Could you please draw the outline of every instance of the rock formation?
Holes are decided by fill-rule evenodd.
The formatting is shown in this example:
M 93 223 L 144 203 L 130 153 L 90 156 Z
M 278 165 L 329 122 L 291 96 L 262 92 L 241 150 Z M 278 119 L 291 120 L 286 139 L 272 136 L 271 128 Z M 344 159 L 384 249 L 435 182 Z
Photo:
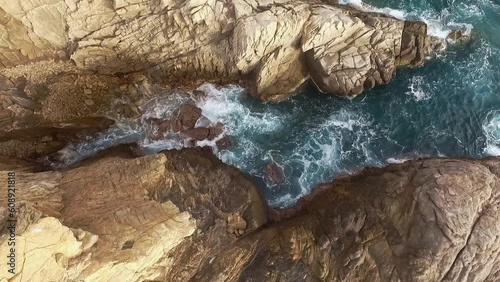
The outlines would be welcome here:
M 385 167 L 366 169 L 356 176 L 348 176 L 317 187 L 314 192 L 290 210 L 269 210 L 259 193 L 259 189 L 247 175 L 209 155 L 196 150 L 169 151 L 156 155 L 134 158 L 122 150 L 116 149 L 69 171 L 31 173 L 25 164 L 17 162 L 2 162 L 0 176 L 5 179 L 7 171 L 16 171 L 18 220 L 17 233 L 18 274 L 4 277 L 1 281 L 108 281 L 112 278 L 118 281 L 265 281 L 497 281 L 500 277 L 500 245 L 498 220 L 500 216 L 500 158 L 480 161 L 441 159 L 419 160 Z M 6 254 L 6 207 L 0 207 L 0 253 Z M 6 189 L 0 191 L 0 201 L 6 202 Z M 7 266 L 1 263 L 0 272 L 4 275 Z
M 7 184 L 8 171 L 16 171 L 16 251 L 17 257 L 16 274 L 9 274 L 7 264 L 0 263 L 0 281 L 265 281 L 496 281 L 500 279 L 500 225 L 500 159 L 474 160 L 429 159 L 365 170 L 355 176 L 347 176 L 319 186 L 292 209 L 273 210 L 268 207 L 251 177 L 199 149 L 186 149 L 145 156 L 138 146 L 120 146 L 63 171 L 45 171 L 27 160 L 49 155 L 71 142 L 81 140 L 112 125 L 115 120 L 136 119 L 141 116 L 141 106 L 153 97 L 160 96 L 179 86 L 191 89 L 200 81 L 239 82 L 248 85 L 251 95 L 265 101 L 278 101 L 288 98 L 310 80 L 324 93 L 351 96 L 391 80 L 399 66 L 418 66 L 444 47 L 442 43 L 429 35 L 423 22 L 397 20 L 389 16 L 338 5 L 335 1 L 279 0 L 275 1 L 209 0 L 164 1 L 124 0 L 0 0 L 0 181 Z M 228 136 L 218 139 L 224 131 L 223 124 L 195 126 L 203 119 L 200 109 L 186 104 L 172 120 L 153 120 L 160 135 L 170 130 L 195 140 L 210 139 L 220 148 L 231 146 L 235 141 Z M 0 254 L 9 253 L 8 210 L 0 204 Z M 284 181 L 283 173 L 276 164 L 267 168 L 275 183 Z M 467 40 L 467 34 L 456 32 L 449 37 L 450 42 Z M 7 203 L 8 189 L 0 189 L 0 202 Z
M 0 0 L 0 28 L 4 35 L 0 39 L 0 74 L 12 81 L 27 73 L 47 78 L 59 74 L 83 73 L 91 71 L 97 74 L 118 75 L 141 73 L 154 81 L 183 82 L 202 80 L 213 80 L 232 82 L 244 79 L 250 86 L 251 94 L 263 100 L 278 101 L 289 97 L 311 78 L 320 91 L 340 95 L 354 96 L 378 84 L 385 84 L 394 76 L 396 67 L 404 65 L 422 65 L 429 45 L 425 23 L 399 20 L 386 15 L 359 11 L 354 8 L 314 1 L 282 0 L 275 2 L 237 0 L 233 1 L 218 0 L 156 1 L 52 0 L 40 1 Z M 90 109 L 98 101 L 80 96 Z M 0 86 L 8 80 L 1 78 Z M 34 62 L 38 63 L 28 66 L 22 66 Z

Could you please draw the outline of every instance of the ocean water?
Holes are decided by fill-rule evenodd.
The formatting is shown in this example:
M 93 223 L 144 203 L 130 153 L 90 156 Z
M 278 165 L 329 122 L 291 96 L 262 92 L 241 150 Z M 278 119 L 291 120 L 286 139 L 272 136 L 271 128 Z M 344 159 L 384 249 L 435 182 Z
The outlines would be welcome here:
M 194 101 L 212 123 L 220 121 L 226 125 L 226 134 L 234 137 L 235 145 L 230 149 L 216 152 L 219 158 L 251 174 L 263 187 L 270 206 L 281 207 L 290 205 L 309 192 L 316 184 L 329 181 L 339 174 L 354 173 L 366 166 L 381 166 L 421 157 L 439 156 L 480 158 L 489 155 L 500 155 L 500 0 L 461 1 L 455 0 L 372 0 L 363 2 L 356 0 L 340 2 L 359 6 L 364 9 L 385 12 L 399 18 L 414 18 L 426 21 L 429 25 L 429 33 L 444 38 L 452 28 L 474 28 L 475 38 L 465 45 L 451 47 L 441 56 L 422 67 L 398 69 L 396 77 L 389 85 L 377 87 L 351 100 L 318 93 L 312 86 L 290 99 L 280 103 L 263 103 L 249 96 L 238 86 L 217 87 L 208 83 L 199 88 L 209 94 L 207 99 Z M 146 105 L 144 117 L 137 123 L 121 123 L 103 134 L 101 138 L 70 146 L 63 151 L 68 163 L 76 162 L 94 153 L 119 143 L 138 142 L 146 152 L 152 153 L 166 149 L 179 149 L 186 145 L 184 140 L 175 134 L 164 140 L 151 141 L 146 138 L 150 129 L 144 119 L 154 117 L 167 117 L 175 106 L 189 98 L 175 95 L 168 98 L 159 98 Z M 272 159 L 283 168 L 287 183 L 274 186 L 266 182 L 263 169 Z M 215 142 L 197 142 L 201 146 L 213 146 Z

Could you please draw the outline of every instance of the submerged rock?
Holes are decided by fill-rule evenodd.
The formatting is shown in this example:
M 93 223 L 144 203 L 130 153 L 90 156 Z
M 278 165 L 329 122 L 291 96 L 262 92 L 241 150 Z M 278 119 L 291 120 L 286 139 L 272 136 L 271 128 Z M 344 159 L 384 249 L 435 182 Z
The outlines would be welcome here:
M 277 185 L 282 184 L 286 181 L 285 176 L 283 170 L 276 162 L 272 161 L 265 167 L 264 171 L 267 178 L 273 185 Z
M 330 183 L 320 185 L 293 208 L 273 211 L 267 207 L 256 184 L 244 173 L 199 150 L 187 149 L 133 159 L 111 154 L 88 161 L 84 166 L 61 172 L 26 172 L 30 168 L 21 162 L 1 162 L 0 169 L 16 170 L 19 187 L 17 194 L 19 207 L 16 233 L 19 237 L 28 238 L 31 243 L 18 245 L 18 259 L 24 262 L 17 273 L 28 274 L 38 281 L 56 280 L 115 279 L 124 281 L 165 280 L 175 277 L 181 281 L 211 281 L 223 276 L 225 281 L 265 281 L 269 280 L 334 281 L 453 281 L 461 280 L 496 281 L 499 273 L 500 227 L 497 223 L 500 213 L 500 158 L 492 158 L 482 161 L 442 159 L 417 160 L 381 168 L 366 169 L 355 176 L 345 176 Z M 7 235 L 4 231 L 0 237 L 0 251 L 8 253 Z M 0 224 L 6 225 L 7 209 L 1 208 Z M 6 279 L 13 279 L 5 264 L 1 264 Z M 7 190 L 0 190 L 0 201 L 7 201 Z M 0 177 L 8 177 L 5 170 Z

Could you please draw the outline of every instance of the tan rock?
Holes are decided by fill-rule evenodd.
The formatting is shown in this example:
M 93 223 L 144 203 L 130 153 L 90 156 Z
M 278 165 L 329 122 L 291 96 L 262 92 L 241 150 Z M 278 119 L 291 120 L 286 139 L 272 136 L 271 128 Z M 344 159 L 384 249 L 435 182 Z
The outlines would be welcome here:
M 21 250 L 20 274 L 8 281 L 86 280 L 107 281 L 114 278 L 128 281 L 163 280 L 173 276 L 181 280 L 245 280 L 262 281 L 266 279 L 301 277 L 305 281 L 389 281 L 455 281 L 462 278 L 474 281 L 493 281 L 497 278 L 500 248 L 499 229 L 500 159 L 496 158 L 481 161 L 442 159 L 418 160 L 381 168 L 366 169 L 355 176 L 346 176 L 329 183 L 320 185 L 293 208 L 269 211 L 259 193 L 258 188 L 246 175 L 201 151 L 189 149 L 134 159 L 129 159 L 111 155 L 89 162 L 84 166 L 63 172 L 28 173 L 22 163 L 14 164 L 19 182 L 19 202 L 17 247 Z M 0 249 L 6 253 L 6 233 L 0 236 Z M 4 207 L 1 211 L 0 221 L 4 224 L 6 217 Z M 5 201 L 8 194 L 0 189 L 0 200 Z M 269 222 L 266 214 L 271 215 L 274 222 Z M 1 173 L 4 183 L 7 174 Z
M 27 2 L 1 0 L 0 5 L 0 27 L 8 36 L 1 38 L 0 74 L 5 67 L 51 59 L 66 60 L 70 57 L 76 66 L 62 62 L 52 69 L 62 72 L 73 70 L 78 73 L 89 70 L 99 74 L 123 74 L 146 75 L 153 80 L 173 84 L 187 85 L 199 81 L 214 80 L 223 83 L 238 82 L 242 79 L 250 81 L 252 95 L 267 101 L 280 101 L 295 93 L 310 76 L 320 91 L 332 94 L 354 96 L 376 85 L 388 83 L 397 65 L 422 65 L 426 54 L 434 52 L 428 45 L 425 23 L 412 21 L 404 22 L 385 15 L 360 11 L 352 7 L 289 0 L 269 1 L 265 0 L 249 1 L 193 0 L 177 2 L 159 1 L 109 1 L 39 0 Z M 51 75 L 42 63 L 31 70 L 43 69 L 44 75 Z M 39 74 L 40 79 L 46 79 L 43 74 Z
M 280 48 L 262 58 L 262 63 L 257 66 L 253 71 L 251 82 L 251 95 L 259 98 L 264 101 L 281 101 L 297 93 L 301 86 L 307 81 L 309 77 L 303 54 L 300 49 L 288 48 Z

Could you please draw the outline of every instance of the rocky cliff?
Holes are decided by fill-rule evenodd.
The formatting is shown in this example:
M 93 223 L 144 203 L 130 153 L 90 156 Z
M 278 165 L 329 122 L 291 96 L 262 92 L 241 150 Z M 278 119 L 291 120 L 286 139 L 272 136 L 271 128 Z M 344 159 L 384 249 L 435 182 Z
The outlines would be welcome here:
M 250 94 L 264 100 L 278 101 L 290 97 L 310 80 L 323 92 L 351 96 L 380 84 L 388 83 L 395 73 L 398 66 L 423 64 L 425 58 L 438 50 L 440 41 L 427 35 L 425 22 L 402 21 L 386 15 L 361 11 L 352 7 L 339 5 L 335 2 L 286 0 L 274 2 L 258 1 L 170 1 L 46 0 L 14 1 L 0 0 L 0 154 L 22 158 L 33 158 L 54 153 L 68 143 L 80 140 L 111 125 L 115 120 L 140 117 L 140 106 L 154 96 L 164 94 L 177 87 L 193 89 L 195 85 L 205 81 L 236 82 L 248 86 Z
M 193 149 L 166 152 L 140 158 L 132 158 L 123 150 L 116 149 L 94 159 L 86 161 L 81 167 L 62 172 L 47 172 L 31 173 L 28 165 L 18 162 L 2 162 L 0 177 L 6 178 L 7 171 L 16 170 L 18 182 L 17 204 L 19 210 L 17 228 L 18 274 L 5 277 L 0 281 L 228 281 L 495 281 L 500 278 L 499 200 L 500 190 L 500 158 L 480 161 L 443 159 L 418 160 L 386 167 L 366 169 L 355 176 L 344 177 L 318 186 L 313 194 L 302 200 L 295 208 L 287 210 L 269 210 L 259 193 L 259 189 L 249 177 L 209 155 Z M 0 221 L 0 253 L 7 253 L 7 211 L 2 205 Z M 6 190 L 1 190 L 0 201 L 6 202 Z M 6 273 L 6 265 L 2 263 L 0 271 Z
M 191 89 L 200 81 L 239 82 L 248 86 L 251 95 L 266 101 L 280 101 L 291 96 L 310 80 L 321 92 L 350 96 L 391 80 L 399 66 L 417 66 L 439 48 L 439 40 L 428 36 L 425 23 L 399 20 L 382 14 L 365 12 L 330 1 L 280 0 L 276 1 L 216 0 L 165 1 L 125 0 L 0 0 L 0 176 L 7 184 L 7 171 L 15 171 L 17 182 L 17 274 L 7 275 L 8 264 L 0 263 L 0 281 L 265 281 L 496 281 L 500 279 L 499 242 L 499 196 L 500 158 L 480 161 L 440 159 L 414 161 L 382 168 L 372 169 L 319 186 L 293 209 L 273 210 L 267 207 L 255 182 L 246 174 L 197 149 L 187 149 L 140 157 L 126 146 L 119 147 L 63 171 L 47 171 L 26 161 L 50 155 L 71 142 L 82 140 L 111 126 L 116 120 L 138 118 L 141 114 L 140 107 L 152 97 L 167 93 L 178 86 Z M 9 253 L 9 212 L 2 203 L 0 207 L 0 254 Z M 1 189 L 0 202 L 7 203 L 8 190 Z M 205 128 L 204 137 L 213 128 Z
M 0 39 L 0 73 L 12 81 L 16 76 L 37 73 L 45 77 L 57 74 L 90 71 L 94 73 L 120 75 L 139 72 L 159 81 L 191 81 L 196 80 L 243 81 L 251 86 L 251 94 L 263 100 L 277 101 L 289 97 L 311 78 L 320 91 L 340 95 L 354 96 L 378 84 L 386 84 L 393 77 L 398 66 L 422 64 L 435 38 L 428 37 L 426 23 L 400 20 L 385 15 L 364 12 L 332 2 L 289 0 L 272 1 L 218 0 L 157 1 L 143 0 L 124 1 L 98 0 L 37 0 L 23 1 L 0 0 L 0 29 L 3 35 Z M 38 62 L 21 70 L 20 65 Z

